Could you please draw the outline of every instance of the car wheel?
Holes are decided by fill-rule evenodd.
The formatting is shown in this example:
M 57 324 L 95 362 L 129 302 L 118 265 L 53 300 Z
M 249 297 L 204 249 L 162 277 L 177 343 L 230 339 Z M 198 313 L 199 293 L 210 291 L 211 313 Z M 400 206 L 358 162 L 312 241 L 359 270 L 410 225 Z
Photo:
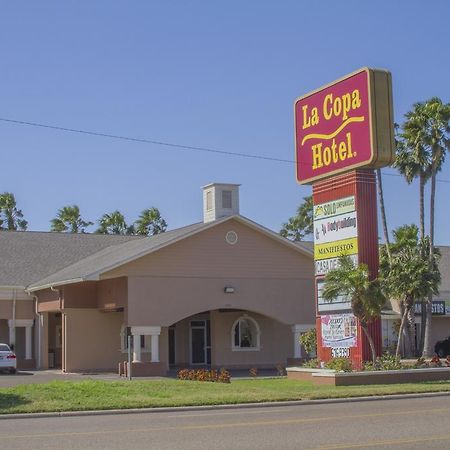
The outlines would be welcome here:
M 16 370 L 17 369 L 14 368 L 10 369 L 10 374 L 16 374 Z
M 445 350 L 443 348 L 439 348 L 441 349 L 438 349 L 437 353 L 440 358 L 443 358 L 447 356 Z

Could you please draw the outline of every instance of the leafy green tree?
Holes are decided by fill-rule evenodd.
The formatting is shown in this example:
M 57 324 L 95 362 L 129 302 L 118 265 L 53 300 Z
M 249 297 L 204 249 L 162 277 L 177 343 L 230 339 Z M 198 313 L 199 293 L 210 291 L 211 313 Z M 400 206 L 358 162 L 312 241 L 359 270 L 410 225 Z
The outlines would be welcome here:
M 4 194 L 0 194 L 0 230 L 18 231 L 23 231 L 27 229 L 28 222 L 23 219 L 23 215 L 22 210 L 18 209 L 17 206 L 14 194 L 7 192 L 2 193 Z
M 133 225 L 128 226 L 123 215 L 120 211 L 117 210 L 111 213 L 107 213 L 102 216 L 99 221 L 99 227 L 96 231 L 96 233 L 103 234 L 107 234 L 126 235 L 135 234 Z
M 369 273 L 367 265 L 363 264 L 356 266 L 350 257 L 346 255 L 339 256 L 339 267 L 328 272 L 325 278 L 324 288 L 322 293 L 324 300 L 331 301 L 341 295 L 349 298 L 353 314 L 358 320 L 367 338 L 371 351 L 374 365 L 377 357 L 374 342 L 369 330 L 369 325 L 371 321 L 380 317 L 381 311 L 386 302 L 386 298 L 382 290 L 381 284 L 378 279 L 370 280 Z
M 304 237 L 313 233 L 313 201 L 312 196 L 305 196 L 302 203 L 298 208 L 296 215 L 288 219 L 288 222 L 284 223 L 280 231 L 280 235 L 294 241 L 301 241 Z
M 51 220 L 51 231 L 59 232 L 80 233 L 86 233 L 86 228 L 94 224 L 92 222 L 83 220 L 81 217 L 79 208 L 76 204 L 71 206 L 65 206 L 58 210 L 57 216 Z
M 161 216 L 160 211 L 155 207 L 151 207 L 153 208 L 146 209 L 142 211 L 139 217 L 135 222 L 134 227 L 135 233 L 139 235 L 154 235 L 162 233 L 166 231 L 167 227 L 167 223 Z
M 408 339 L 408 347 L 407 356 L 415 356 L 416 352 L 415 343 L 415 327 L 414 306 L 416 302 L 423 302 L 428 296 L 437 293 L 440 280 L 440 274 L 438 268 L 438 251 L 434 251 L 433 265 L 430 266 L 428 255 L 430 249 L 428 237 L 422 240 L 418 237 L 419 231 L 417 225 L 405 225 L 393 231 L 394 239 L 389 246 L 389 256 L 386 249 L 381 247 L 380 264 L 380 276 L 384 281 L 385 292 L 391 298 L 399 301 L 402 315 L 396 352 L 396 358 L 400 356 L 401 344 L 406 326 Z

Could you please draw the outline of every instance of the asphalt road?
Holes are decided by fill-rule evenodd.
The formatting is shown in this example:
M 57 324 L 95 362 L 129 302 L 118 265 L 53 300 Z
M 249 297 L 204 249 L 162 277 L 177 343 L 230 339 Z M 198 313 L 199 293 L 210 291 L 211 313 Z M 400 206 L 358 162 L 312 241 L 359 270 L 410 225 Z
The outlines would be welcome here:
M 310 405 L 235 409 L 228 410 L 126 414 L 106 416 L 91 416 L 0 420 L 0 449 L 184 449 L 314 449 L 450 449 L 450 397 L 443 397 Z

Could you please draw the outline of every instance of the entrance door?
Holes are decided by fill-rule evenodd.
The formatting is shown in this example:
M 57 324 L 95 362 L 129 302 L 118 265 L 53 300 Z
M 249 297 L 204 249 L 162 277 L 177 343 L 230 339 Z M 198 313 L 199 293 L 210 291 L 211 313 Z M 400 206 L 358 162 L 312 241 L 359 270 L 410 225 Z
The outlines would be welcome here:
M 197 321 L 191 321 L 190 326 L 191 355 L 191 365 L 209 365 L 211 362 L 211 358 L 210 333 L 209 320 L 199 320 Z

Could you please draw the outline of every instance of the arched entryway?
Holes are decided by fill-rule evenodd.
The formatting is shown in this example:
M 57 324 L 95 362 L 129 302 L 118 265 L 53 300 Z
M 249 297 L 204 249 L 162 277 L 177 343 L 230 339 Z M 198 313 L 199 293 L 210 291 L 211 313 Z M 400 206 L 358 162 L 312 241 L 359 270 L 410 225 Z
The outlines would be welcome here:
M 262 368 L 272 368 L 278 365 L 286 365 L 288 360 L 298 356 L 299 349 L 295 342 L 298 338 L 299 326 L 283 323 L 271 317 L 252 311 L 231 308 L 207 311 L 192 315 L 177 322 L 168 327 L 168 360 L 170 369 L 177 369 L 189 367 L 204 367 L 236 369 L 255 367 Z

